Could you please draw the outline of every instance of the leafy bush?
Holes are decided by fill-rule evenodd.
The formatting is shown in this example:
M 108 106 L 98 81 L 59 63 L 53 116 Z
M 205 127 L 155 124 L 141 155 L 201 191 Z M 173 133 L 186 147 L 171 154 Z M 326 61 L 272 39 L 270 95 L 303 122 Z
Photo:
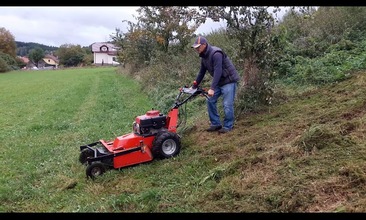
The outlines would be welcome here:
M 7 72 L 5 71 L 18 70 L 19 68 L 19 64 L 17 60 L 15 60 L 17 59 L 8 54 L 1 52 L 0 53 L 0 58 L 6 63 L 7 67 L 6 69 L 5 66 L 3 66 L 2 71 Z M 7 69 L 9 70 L 6 70 Z
M 0 72 L 2 73 L 10 71 L 11 69 L 4 59 L 0 56 Z
M 353 42 L 344 39 L 329 47 L 323 55 L 316 58 L 312 58 L 301 56 L 292 57 L 291 55 L 284 55 L 275 67 L 277 72 L 277 78 L 288 84 L 311 85 L 320 85 L 342 81 L 348 77 L 352 71 L 354 71 L 366 68 L 366 55 L 365 51 L 366 45 L 366 41 L 357 42 Z

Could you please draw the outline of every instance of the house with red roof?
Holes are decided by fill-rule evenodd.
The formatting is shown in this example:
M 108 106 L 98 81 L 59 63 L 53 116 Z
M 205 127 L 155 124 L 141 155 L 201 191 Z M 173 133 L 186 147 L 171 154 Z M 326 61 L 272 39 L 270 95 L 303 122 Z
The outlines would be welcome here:
M 38 62 L 38 69 L 54 69 L 58 68 L 59 62 L 58 58 L 52 55 L 48 54 Z M 26 56 L 24 57 L 18 57 L 26 64 L 25 69 L 32 69 L 37 66 Z

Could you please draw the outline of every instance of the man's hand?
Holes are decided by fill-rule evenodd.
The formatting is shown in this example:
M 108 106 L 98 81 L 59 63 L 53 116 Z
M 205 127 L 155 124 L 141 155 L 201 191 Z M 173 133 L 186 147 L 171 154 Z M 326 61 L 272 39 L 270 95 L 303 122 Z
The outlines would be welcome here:
M 208 96 L 212 97 L 214 94 L 214 90 L 213 89 L 209 89 L 208 92 Z
M 191 88 L 196 89 L 197 87 L 198 86 L 196 81 L 193 81 L 193 83 L 191 87 Z

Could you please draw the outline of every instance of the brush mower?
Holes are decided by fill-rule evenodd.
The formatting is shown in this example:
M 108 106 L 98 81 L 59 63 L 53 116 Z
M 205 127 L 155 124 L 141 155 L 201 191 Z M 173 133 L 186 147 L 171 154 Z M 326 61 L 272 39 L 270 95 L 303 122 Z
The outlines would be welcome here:
M 208 97 L 206 90 L 200 87 L 194 88 L 186 86 L 179 89 L 179 93 L 176 98 L 174 103 L 167 114 L 165 115 L 154 109 L 147 111 L 146 114 L 136 117 L 133 123 L 133 132 L 117 137 L 113 140 L 109 141 L 102 140 L 86 145 L 80 146 L 79 162 L 86 165 L 86 177 L 94 179 L 104 173 L 109 169 L 117 169 L 135 165 L 151 161 L 155 158 L 165 159 L 175 157 L 180 153 L 181 147 L 180 137 L 177 133 L 177 129 L 183 120 L 180 120 L 179 108 L 193 98 L 199 95 Z

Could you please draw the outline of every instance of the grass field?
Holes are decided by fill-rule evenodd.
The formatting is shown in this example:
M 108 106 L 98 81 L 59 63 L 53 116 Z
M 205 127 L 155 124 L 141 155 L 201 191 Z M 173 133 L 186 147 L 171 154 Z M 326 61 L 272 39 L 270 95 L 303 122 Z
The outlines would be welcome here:
M 79 163 L 79 146 L 103 139 L 108 140 L 131 131 L 134 118 L 155 107 L 146 94 L 141 94 L 139 84 L 112 68 L 92 68 L 49 71 L 13 72 L 0 75 L 0 146 L 0 212 L 31 212 L 54 213 L 75 212 L 79 213 L 102 212 L 152 212 L 156 213 L 253 212 L 366 212 L 366 174 L 366 135 L 366 72 L 354 73 L 351 78 L 342 82 L 285 95 L 283 102 L 262 112 L 249 113 L 238 118 L 232 131 L 222 135 L 204 132 L 208 126 L 206 110 L 190 119 L 191 123 L 182 136 L 182 149 L 180 154 L 173 159 L 159 160 L 118 170 L 110 170 L 94 181 L 86 178 L 85 167 Z

